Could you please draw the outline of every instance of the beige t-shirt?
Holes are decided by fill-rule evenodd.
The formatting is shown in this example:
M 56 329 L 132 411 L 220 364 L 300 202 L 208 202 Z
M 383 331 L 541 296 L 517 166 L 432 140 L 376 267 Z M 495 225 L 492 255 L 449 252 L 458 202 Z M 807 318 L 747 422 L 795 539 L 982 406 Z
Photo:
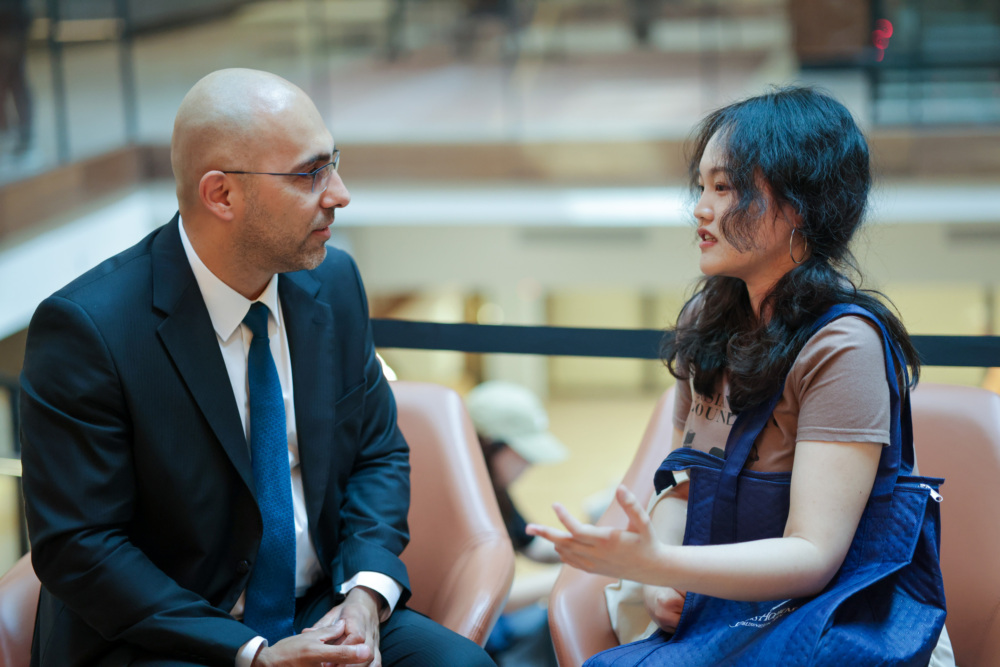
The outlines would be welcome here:
M 890 402 L 881 337 L 877 327 L 864 318 L 849 315 L 836 319 L 817 332 L 803 347 L 789 371 L 782 395 L 769 422 L 758 437 L 748 459 L 746 469 L 771 472 L 791 472 L 796 441 L 859 442 L 889 444 Z M 728 378 L 724 378 L 713 396 L 704 396 L 693 392 L 691 381 L 678 381 L 674 410 L 674 426 L 685 433 L 681 444 L 709 453 L 717 447 L 720 458 L 736 416 L 728 406 Z

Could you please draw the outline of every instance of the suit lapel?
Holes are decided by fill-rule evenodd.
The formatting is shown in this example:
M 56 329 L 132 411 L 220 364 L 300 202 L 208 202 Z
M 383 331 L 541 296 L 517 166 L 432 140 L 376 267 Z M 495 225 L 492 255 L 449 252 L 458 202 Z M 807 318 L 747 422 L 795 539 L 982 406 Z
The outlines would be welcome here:
M 254 492 L 252 468 L 247 443 L 232 388 L 206 306 L 183 249 L 178 228 L 178 216 L 173 220 L 153 242 L 153 305 L 165 314 L 157 333 L 194 399 L 235 468 L 249 489 Z
M 281 300 L 291 361 L 299 453 L 309 526 L 317 526 L 330 472 L 333 442 L 335 361 L 333 349 L 335 343 L 332 310 L 330 305 L 315 298 L 321 285 L 306 272 L 282 274 L 279 284 L 279 295 Z

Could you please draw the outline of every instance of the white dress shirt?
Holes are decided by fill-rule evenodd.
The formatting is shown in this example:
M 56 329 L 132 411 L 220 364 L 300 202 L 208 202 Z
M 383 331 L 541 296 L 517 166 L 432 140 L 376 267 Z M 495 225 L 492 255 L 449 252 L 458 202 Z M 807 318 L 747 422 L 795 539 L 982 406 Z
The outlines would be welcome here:
M 308 528 L 298 448 L 290 354 L 278 291 L 279 275 L 274 275 L 257 300 L 269 308 L 268 331 L 270 349 L 277 369 L 284 402 L 296 542 L 295 595 L 300 597 L 323 575 Z M 247 357 L 253 334 L 242 321 L 253 303 L 227 285 L 210 271 L 197 255 L 180 220 L 179 225 L 182 244 L 207 308 L 229 377 L 246 436 L 249 443 L 249 403 Z M 374 572 L 360 572 L 339 587 L 344 594 L 359 585 L 373 589 L 385 599 L 390 610 L 394 608 L 402 592 L 400 584 L 385 574 Z M 264 637 L 256 637 L 242 647 L 237 656 L 236 667 L 249 667 L 261 646 L 266 644 Z M 240 596 L 231 613 L 236 618 L 242 618 L 245 593 Z

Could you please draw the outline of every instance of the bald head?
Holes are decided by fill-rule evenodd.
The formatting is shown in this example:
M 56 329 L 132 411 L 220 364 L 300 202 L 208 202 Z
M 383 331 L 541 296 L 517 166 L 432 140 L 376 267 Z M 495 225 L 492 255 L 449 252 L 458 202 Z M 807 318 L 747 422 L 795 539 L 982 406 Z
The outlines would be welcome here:
M 281 139 L 284 118 L 293 113 L 321 117 L 309 97 L 297 86 L 274 74 L 250 69 L 226 69 L 211 73 L 197 82 L 184 98 L 176 115 L 171 146 L 171 162 L 177 186 L 177 193 L 182 215 L 188 217 L 197 200 L 200 179 L 206 172 L 233 170 L 256 171 L 262 155 L 266 153 L 268 145 Z

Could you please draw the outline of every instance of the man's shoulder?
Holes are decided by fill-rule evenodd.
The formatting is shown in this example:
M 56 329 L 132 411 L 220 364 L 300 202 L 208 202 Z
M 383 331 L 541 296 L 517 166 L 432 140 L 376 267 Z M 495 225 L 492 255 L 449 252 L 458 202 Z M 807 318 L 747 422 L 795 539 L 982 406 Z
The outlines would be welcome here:
M 65 298 L 84 304 L 90 302 L 121 298 L 123 292 L 140 288 L 147 290 L 150 283 L 152 246 L 155 238 L 164 229 L 160 227 L 134 245 L 104 260 L 55 292 L 52 296 Z

